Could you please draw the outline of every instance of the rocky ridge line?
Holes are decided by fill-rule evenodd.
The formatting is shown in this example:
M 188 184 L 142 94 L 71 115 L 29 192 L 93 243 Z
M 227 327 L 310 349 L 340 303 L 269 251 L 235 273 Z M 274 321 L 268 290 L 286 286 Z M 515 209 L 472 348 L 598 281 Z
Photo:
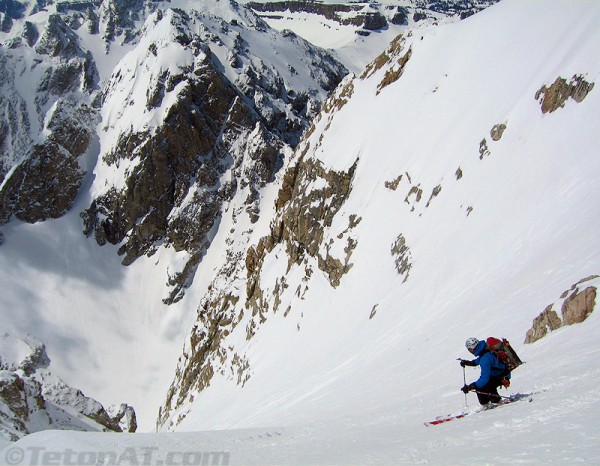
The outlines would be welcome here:
M 86 396 L 79 390 L 69 386 L 51 372 L 49 368 L 51 362 L 44 344 L 30 337 L 22 339 L 5 334 L 0 337 L 0 417 L 0 436 L 9 441 L 15 441 L 33 432 L 50 429 L 63 429 L 85 431 L 135 432 L 137 425 L 135 412 L 132 407 L 124 403 L 107 409 L 95 400 Z M 20 357 L 8 356 L 16 351 L 20 352 Z

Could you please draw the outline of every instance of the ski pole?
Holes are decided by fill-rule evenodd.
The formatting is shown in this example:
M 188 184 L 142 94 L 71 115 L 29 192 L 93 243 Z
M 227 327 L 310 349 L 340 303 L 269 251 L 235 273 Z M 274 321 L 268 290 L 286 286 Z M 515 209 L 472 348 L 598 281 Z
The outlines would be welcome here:
M 476 390 L 472 390 L 474 393 L 486 395 L 490 396 L 490 393 L 483 392 Z M 503 396 L 499 394 L 497 396 L 504 399 L 512 399 L 511 397 Z M 495 396 L 497 395 L 493 394 L 491 395 Z
M 463 367 L 463 377 L 464 385 L 466 385 L 466 370 L 465 366 L 461 366 Z M 464 394 L 465 398 L 465 407 L 468 407 L 467 397 L 467 393 Z M 457 358 L 457 360 L 462 361 L 464 361 L 460 358 Z
M 464 385 L 466 385 L 466 369 L 463 365 L 463 373 Z M 465 400 L 465 407 L 468 407 L 467 397 L 467 393 L 464 394 Z

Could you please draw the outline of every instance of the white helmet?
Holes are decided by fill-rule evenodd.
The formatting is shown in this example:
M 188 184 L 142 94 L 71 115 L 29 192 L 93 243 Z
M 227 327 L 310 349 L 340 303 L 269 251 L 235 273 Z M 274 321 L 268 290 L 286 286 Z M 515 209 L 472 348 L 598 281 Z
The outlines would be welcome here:
M 479 339 L 478 339 L 474 337 L 471 337 L 467 339 L 465 344 L 466 348 L 470 351 L 472 351 L 477 347 L 479 343 Z

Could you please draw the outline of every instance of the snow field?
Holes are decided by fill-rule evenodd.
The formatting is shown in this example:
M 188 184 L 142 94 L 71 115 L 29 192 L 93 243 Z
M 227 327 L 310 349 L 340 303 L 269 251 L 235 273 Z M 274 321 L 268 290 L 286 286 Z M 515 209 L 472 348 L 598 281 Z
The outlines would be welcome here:
M 543 116 L 534 94 L 543 85 L 581 73 L 591 83 L 600 75 L 598 58 L 600 7 L 595 1 L 504 1 L 461 23 L 443 26 L 406 41 L 414 50 L 401 79 L 376 94 L 384 69 L 365 82 L 356 81 L 354 93 L 316 145 L 322 130 L 314 131 L 310 154 L 333 170 L 346 170 L 360 157 L 351 193 L 328 234 L 332 238 L 354 213 L 363 219 L 347 236 L 357 239 L 350 270 L 334 290 L 312 259 L 287 273 L 288 288 L 277 313 L 268 315 L 253 339 L 245 341 L 245 319 L 226 341 L 250 361 L 250 378 L 243 388 L 227 377 L 215 376 L 209 388 L 195 396 L 188 415 L 174 433 L 124 435 L 45 432 L 29 436 L 14 445 L 25 450 L 44 444 L 45 448 L 126 452 L 128 448 L 158 447 L 158 453 L 228 451 L 231 464 L 546 464 L 600 463 L 597 388 L 600 378 L 597 310 L 584 323 L 560 329 L 532 345 L 521 344 L 533 318 L 578 280 L 599 272 L 600 250 L 597 245 L 600 163 L 596 155 L 600 96 L 595 88 L 581 104 L 569 99 L 564 108 Z M 0 258 L 2 281 L 10 284 L 3 309 L 27 309 L 26 318 L 10 317 L 15 330 L 26 330 L 32 315 L 41 323 L 41 338 L 62 355 L 58 367 L 100 401 L 129 395 L 136 409 L 150 417 L 172 375 L 171 368 L 208 278 L 200 276 L 182 303 L 167 311 L 158 305 L 158 269 L 172 263 L 169 250 L 137 262 L 124 273 L 110 248 L 98 249 L 81 236 L 64 249 L 57 238 L 77 238 L 77 223 L 71 218 L 36 226 L 14 224 Z M 434 427 L 424 427 L 422 422 L 463 410 L 463 372 L 455 358 L 469 356 L 463 344 L 467 336 L 508 338 L 526 364 L 515 371 L 509 393 L 531 393 L 532 402 L 526 400 Z M 276 248 L 266 259 L 260 285 L 271 292 L 288 267 L 283 248 Z M 412 264 L 407 281 L 395 271 L 390 249 L 400 233 L 406 238 Z M 76 372 L 91 359 L 103 374 L 114 372 L 110 387 Z M 508 125 L 500 141 L 491 141 L 490 129 L 499 122 Z M 103 265 L 106 276 L 84 266 L 90 257 Z M 218 268 L 221 253 L 213 248 L 205 263 Z M 413 185 L 423 189 L 423 199 L 405 198 Z M 480 159 L 479 146 L 485 137 L 490 153 Z M 403 174 L 396 192 L 384 185 Z M 438 184 L 443 190 L 425 207 L 431 193 Z M 467 383 L 477 378 L 477 371 L 467 370 Z M 304 282 L 306 264 L 315 272 Z M 476 406 L 475 395 L 469 394 L 469 410 Z M 227 244 L 223 232 L 213 244 Z M 15 278 L 25 276 L 35 290 Z M 143 308 L 142 317 L 127 310 Z M 270 203 L 275 190 L 264 193 Z M 142 388 L 151 382 L 146 398 Z M 464 177 L 455 179 L 460 166 Z

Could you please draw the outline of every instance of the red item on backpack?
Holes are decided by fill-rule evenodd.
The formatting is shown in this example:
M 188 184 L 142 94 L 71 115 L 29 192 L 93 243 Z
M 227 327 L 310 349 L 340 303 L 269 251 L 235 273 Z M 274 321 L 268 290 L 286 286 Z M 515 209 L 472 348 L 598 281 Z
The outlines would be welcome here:
M 505 338 L 499 339 L 490 336 L 486 341 L 488 350 L 499 358 L 504 364 L 509 372 L 511 372 L 523 363 L 510 344 Z

